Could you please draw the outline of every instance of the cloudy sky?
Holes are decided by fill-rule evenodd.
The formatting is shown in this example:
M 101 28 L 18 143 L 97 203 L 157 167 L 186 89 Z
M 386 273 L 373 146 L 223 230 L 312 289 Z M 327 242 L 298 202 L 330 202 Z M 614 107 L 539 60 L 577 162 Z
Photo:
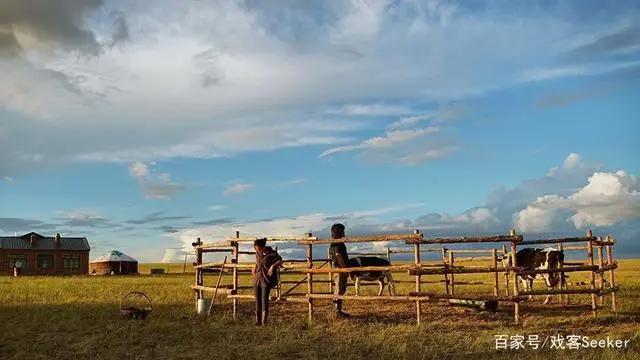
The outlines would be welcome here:
M 349 233 L 393 232 L 419 228 L 428 235 L 507 233 L 512 227 L 529 238 L 583 234 L 589 229 L 618 238 L 620 256 L 640 256 L 640 139 L 640 4 L 636 1 L 492 1 L 170 1 L 148 2 L 84 0 L 0 0 L 0 215 L 0 231 L 5 234 L 35 232 L 88 236 L 93 256 L 114 247 L 146 262 L 167 258 L 199 236 L 209 240 L 239 231 L 247 235 L 325 233 L 333 221 L 345 222 Z

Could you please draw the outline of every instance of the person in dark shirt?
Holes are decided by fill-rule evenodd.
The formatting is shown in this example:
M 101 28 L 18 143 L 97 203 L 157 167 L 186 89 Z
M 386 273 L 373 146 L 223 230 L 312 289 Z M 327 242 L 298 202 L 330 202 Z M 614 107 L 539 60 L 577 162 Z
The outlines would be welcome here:
M 349 267 L 349 259 L 346 247 L 342 241 L 337 243 L 331 243 L 329 250 L 329 254 L 334 268 L 344 268 Z M 339 273 L 335 279 L 335 288 L 334 295 L 342 295 L 346 292 L 349 275 L 348 273 Z M 332 239 L 340 239 L 345 237 L 345 225 L 338 223 L 331 226 L 331 235 Z M 342 300 L 334 300 L 337 317 L 349 317 L 349 315 L 342 310 Z
M 254 240 L 254 246 L 256 258 L 256 262 L 252 271 L 253 275 L 253 281 L 256 309 L 256 325 L 265 325 L 267 321 L 269 306 L 269 302 L 270 290 L 277 285 L 277 270 L 282 264 L 282 259 L 278 253 L 270 247 L 266 246 L 267 238 Z

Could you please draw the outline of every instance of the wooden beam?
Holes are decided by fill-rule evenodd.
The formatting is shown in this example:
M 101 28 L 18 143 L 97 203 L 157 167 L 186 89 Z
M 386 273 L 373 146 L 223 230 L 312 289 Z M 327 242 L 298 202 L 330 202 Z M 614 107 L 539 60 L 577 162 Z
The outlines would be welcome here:
M 251 241 L 251 243 L 257 239 L 265 238 L 269 241 L 276 241 L 280 242 L 291 241 L 296 241 L 317 240 L 317 237 L 311 236 L 257 236 L 253 237 L 228 237 L 224 239 L 228 240 L 247 243 Z
M 598 267 L 594 265 L 585 265 L 583 266 L 579 266 L 563 267 L 562 269 L 558 268 L 542 269 L 529 270 L 525 270 L 515 271 L 519 275 L 529 275 L 546 274 L 553 273 L 570 272 L 589 271 L 593 272 L 598 270 Z
M 431 299 L 426 296 L 414 296 L 398 295 L 394 296 L 390 295 L 384 295 L 378 296 L 374 295 L 368 296 L 358 295 L 360 296 L 352 295 L 346 295 L 324 294 L 308 294 L 307 297 L 314 299 L 337 300 L 347 300 L 370 301 L 428 301 Z
M 381 271 L 379 272 L 388 271 L 404 271 L 419 268 L 413 264 L 408 265 L 400 265 L 378 266 L 351 267 L 345 268 L 313 268 L 301 269 L 300 271 L 313 274 L 318 273 L 345 273 L 358 272 Z
M 458 294 L 454 295 L 448 294 L 441 294 L 430 292 L 409 292 L 409 296 L 413 296 L 428 297 L 432 299 L 450 299 L 473 300 L 488 300 L 503 301 L 512 302 L 519 301 L 525 298 L 524 296 L 517 297 L 511 296 L 499 296 L 476 294 Z
M 612 245 L 607 245 L 606 248 L 607 264 L 610 265 L 614 263 L 613 260 L 613 254 Z M 614 313 L 617 311 L 616 306 L 616 296 L 615 292 L 611 292 L 611 309 Z M 608 286 L 613 287 L 615 287 L 616 286 L 615 281 L 615 277 L 613 269 L 612 269 L 609 274 L 610 274 L 609 279 L 610 285 Z M 608 235 L 606 239 L 610 239 Z
M 585 237 L 571 237 L 565 238 L 545 239 L 533 240 L 523 241 L 517 244 L 520 245 L 526 245 L 547 244 L 567 243 L 572 242 L 582 242 L 595 241 L 598 239 L 593 236 L 587 236 Z
M 311 244 L 321 244 L 344 243 L 374 242 L 386 241 L 411 240 L 418 240 L 422 239 L 422 234 L 390 234 L 388 235 L 375 235 L 352 237 L 346 237 L 338 239 L 328 239 L 306 240 L 301 240 L 297 242 L 300 244 L 306 245 Z
M 603 296 L 609 294 L 615 295 L 615 292 L 619 291 L 620 287 L 621 286 L 617 285 L 616 286 L 605 289 L 598 292 L 598 296 Z
M 518 294 L 524 296 L 535 295 L 545 295 L 568 294 L 595 294 L 600 291 L 596 289 L 587 288 L 589 289 L 552 289 L 540 290 L 522 291 Z
M 466 237 L 435 238 L 427 239 L 409 239 L 405 241 L 408 244 L 418 243 L 423 244 L 441 244 L 464 243 L 480 243 L 503 242 L 508 242 L 513 241 L 520 242 L 524 238 L 520 235 L 498 235 L 496 236 Z
M 426 275 L 449 274 L 460 274 L 467 273 L 465 274 L 484 273 L 491 273 L 496 271 L 501 272 L 505 272 L 510 268 L 498 267 L 497 269 L 492 267 L 460 267 L 458 268 L 414 268 L 408 270 L 410 275 Z

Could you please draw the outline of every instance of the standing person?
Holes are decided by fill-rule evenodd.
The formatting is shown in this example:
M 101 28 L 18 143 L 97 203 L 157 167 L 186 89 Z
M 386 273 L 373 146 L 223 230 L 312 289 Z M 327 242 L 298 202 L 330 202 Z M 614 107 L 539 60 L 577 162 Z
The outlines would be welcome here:
M 338 268 L 344 268 L 349 267 L 349 259 L 346 247 L 343 242 L 339 242 L 330 244 L 329 252 L 333 267 Z M 349 273 L 338 273 L 338 274 L 335 280 L 335 295 L 342 295 L 346 292 Z M 332 239 L 340 239 L 345 237 L 345 225 L 338 223 L 332 225 L 331 230 L 331 235 Z M 336 316 L 344 318 L 351 316 L 342 310 L 342 300 L 334 300 L 336 312 Z
M 256 325 L 262 325 L 266 324 L 268 315 L 270 290 L 277 285 L 277 270 L 282 264 L 282 259 L 275 250 L 270 247 L 266 246 L 267 238 L 254 240 L 254 245 L 256 262 L 252 271 L 253 277 L 253 281 L 256 309 Z

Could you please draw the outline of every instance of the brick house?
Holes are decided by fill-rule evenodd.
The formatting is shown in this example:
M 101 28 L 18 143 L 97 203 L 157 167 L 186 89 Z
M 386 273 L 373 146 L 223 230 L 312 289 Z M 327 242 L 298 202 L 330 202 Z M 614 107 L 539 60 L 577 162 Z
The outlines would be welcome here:
M 15 267 L 19 268 L 19 274 L 32 275 L 57 275 L 88 274 L 89 253 L 90 247 L 86 237 L 61 237 L 59 233 L 54 237 L 46 237 L 34 232 L 19 236 L 0 236 L 0 273 L 13 274 Z

